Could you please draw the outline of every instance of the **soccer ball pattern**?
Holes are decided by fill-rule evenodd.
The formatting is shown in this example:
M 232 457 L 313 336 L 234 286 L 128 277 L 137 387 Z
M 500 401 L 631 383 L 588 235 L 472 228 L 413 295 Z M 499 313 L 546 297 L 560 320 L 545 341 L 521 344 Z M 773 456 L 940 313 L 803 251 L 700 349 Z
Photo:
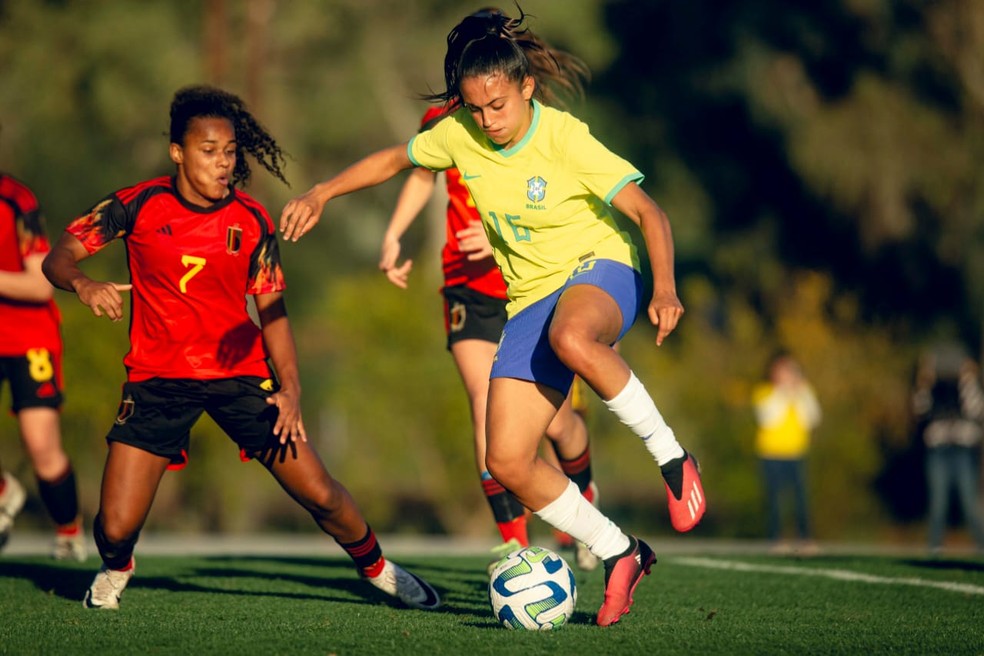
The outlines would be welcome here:
M 576 604 L 577 592 L 573 571 L 559 555 L 542 547 L 531 546 L 513 552 L 500 561 L 492 573 L 489 585 L 489 596 L 493 613 L 497 620 L 510 629 L 539 630 L 549 630 L 562 627 L 572 615 Z

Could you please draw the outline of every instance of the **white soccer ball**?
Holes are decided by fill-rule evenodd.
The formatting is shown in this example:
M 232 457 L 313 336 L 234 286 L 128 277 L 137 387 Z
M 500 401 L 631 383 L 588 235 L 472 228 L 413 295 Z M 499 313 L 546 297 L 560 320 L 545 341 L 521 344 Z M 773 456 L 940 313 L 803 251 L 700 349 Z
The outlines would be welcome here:
M 511 553 L 502 559 L 492 572 L 489 587 L 489 596 L 493 613 L 497 620 L 510 629 L 539 630 L 549 630 L 562 627 L 571 617 L 576 606 L 577 590 L 573 572 L 567 563 L 557 554 L 542 547 L 530 546 Z

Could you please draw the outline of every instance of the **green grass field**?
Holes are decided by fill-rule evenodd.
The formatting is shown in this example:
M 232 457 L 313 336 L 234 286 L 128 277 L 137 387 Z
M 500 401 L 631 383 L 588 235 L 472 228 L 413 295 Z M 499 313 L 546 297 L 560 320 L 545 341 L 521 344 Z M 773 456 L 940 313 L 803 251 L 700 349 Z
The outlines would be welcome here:
M 723 554 L 718 550 L 706 554 L 664 556 L 637 590 L 635 607 L 618 625 L 604 630 L 592 625 L 602 596 L 603 572 L 578 573 L 579 599 L 574 620 L 558 632 L 538 633 L 510 631 L 493 622 L 487 600 L 486 559 L 480 556 L 409 556 L 394 559 L 430 580 L 444 595 L 444 609 L 434 612 L 401 609 L 357 577 L 346 559 L 303 556 L 138 556 L 138 570 L 117 612 L 83 610 L 80 601 L 98 563 L 93 556 L 85 564 L 61 564 L 42 557 L 0 557 L 0 654 L 372 654 L 484 655 L 585 654 L 778 654 L 829 653 L 984 654 L 984 559 L 827 555 L 803 560 L 745 553 Z

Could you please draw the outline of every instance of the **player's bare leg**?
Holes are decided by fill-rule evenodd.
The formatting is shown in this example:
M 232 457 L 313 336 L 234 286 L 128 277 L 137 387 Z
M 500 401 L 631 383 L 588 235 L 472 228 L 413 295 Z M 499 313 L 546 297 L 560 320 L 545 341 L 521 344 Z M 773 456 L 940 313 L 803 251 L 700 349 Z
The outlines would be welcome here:
M 490 372 L 498 344 L 480 339 L 463 339 L 451 344 L 451 352 L 469 399 L 476 466 L 486 498 L 502 540 L 501 544 L 493 548 L 493 556 L 488 568 L 492 569 L 504 555 L 517 548 L 529 545 L 527 510 L 515 497 L 490 475 L 486 468 L 486 413 Z
M 440 597 L 431 585 L 419 577 L 383 557 L 381 548 L 350 493 L 342 484 L 331 476 L 315 450 L 306 441 L 295 441 L 254 455 L 273 475 L 287 493 L 308 511 L 322 530 L 333 537 L 353 560 L 361 575 L 374 586 L 414 608 L 429 610 L 440 606 Z
M 94 522 L 94 536 L 103 563 L 82 603 L 88 608 L 117 609 L 120 598 L 135 570 L 134 547 L 148 515 L 161 479 L 169 463 L 169 459 L 121 442 L 114 441 L 109 443 L 109 452 L 103 474 L 99 511 Z
M 82 520 L 79 511 L 76 478 L 69 459 L 63 448 L 61 436 L 59 412 L 53 408 L 38 407 L 22 409 L 17 415 L 22 442 L 31 461 L 45 507 L 56 525 L 56 533 L 52 556 L 59 560 L 69 559 L 83 561 L 86 557 Z
M 658 411 L 652 399 L 612 345 L 618 337 L 622 324 L 620 308 L 614 299 L 600 288 L 582 283 L 566 290 L 559 299 L 550 328 L 550 343 L 561 361 L 583 378 L 621 420 L 639 436 L 658 464 L 664 481 L 672 526 L 679 531 L 688 531 L 699 523 L 707 508 L 696 459 L 682 448 Z

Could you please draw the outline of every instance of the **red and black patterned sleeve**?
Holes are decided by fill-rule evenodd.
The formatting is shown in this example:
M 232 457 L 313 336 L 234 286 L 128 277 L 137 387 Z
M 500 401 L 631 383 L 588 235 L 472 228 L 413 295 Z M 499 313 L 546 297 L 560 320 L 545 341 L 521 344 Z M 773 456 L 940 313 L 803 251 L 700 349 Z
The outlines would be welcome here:
M 280 259 L 279 248 L 275 232 L 264 235 L 251 257 L 250 268 L 250 276 L 247 290 L 248 294 L 255 295 L 283 291 L 286 286 Z
M 90 255 L 100 250 L 114 239 L 123 238 L 131 232 L 139 210 L 148 197 L 166 190 L 167 178 L 159 178 L 114 192 L 100 201 L 91 209 L 71 222 L 65 230 L 80 240 Z
M 76 237 L 83 245 L 90 255 L 100 250 L 119 235 L 117 230 L 112 229 L 112 225 L 117 222 L 114 217 L 125 213 L 123 206 L 115 196 L 109 196 L 98 203 L 89 211 L 75 219 L 66 227 L 66 231 Z
M 237 198 L 257 220 L 261 229 L 261 235 L 255 248 L 250 257 L 249 279 L 247 285 L 247 294 L 254 295 L 283 291 L 286 287 L 280 256 L 275 227 L 266 210 L 260 203 L 245 193 L 237 191 Z

